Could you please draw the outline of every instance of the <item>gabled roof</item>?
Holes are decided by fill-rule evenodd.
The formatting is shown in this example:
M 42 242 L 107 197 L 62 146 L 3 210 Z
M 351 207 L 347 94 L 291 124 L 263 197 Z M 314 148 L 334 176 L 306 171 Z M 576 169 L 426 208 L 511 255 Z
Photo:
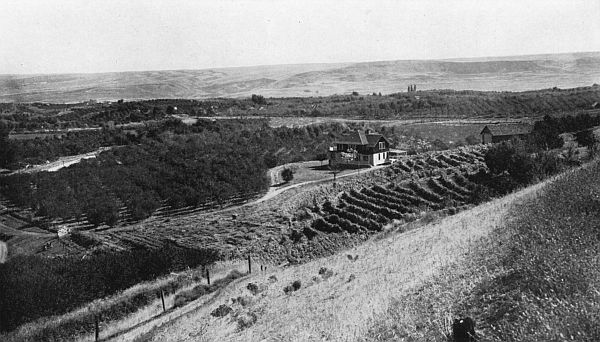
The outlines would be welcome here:
M 334 143 L 339 144 L 362 145 L 366 145 L 370 147 L 374 147 L 380 140 L 382 138 L 389 143 L 386 138 L 382 135 L 378 133 L 367 133 L 360 131 L 354 131 L 341 137 L 337 139 Z
M 368 144 L 368 141 L 366 135 L 364 131 L 353 131 L 352 133 L 346 134 L 339 138 L 334 142 L 337 144 L 343 144 L 360 145 L 364 145 Z
M 532 132 L 533 127 L 528 124 L 489 124 L 491 125 L 486 125 L 483 129 L 480 134 L 486 133 L 490 133 L 494 136 L 522 135 L 528 134 Z

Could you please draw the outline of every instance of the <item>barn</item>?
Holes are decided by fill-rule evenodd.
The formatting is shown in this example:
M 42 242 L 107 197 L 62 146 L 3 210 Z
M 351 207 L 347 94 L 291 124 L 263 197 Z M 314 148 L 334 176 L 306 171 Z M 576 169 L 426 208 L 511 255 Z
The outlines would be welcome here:
M 374 133 L 369 130 L 363 131 L 359 130 L 343 136 L 335 141 L 333 146 L 329 148 L 329 165 L 360 166 L 377 166 L 389 162 L 389 149 L 390 145 L 388 140 L 382 135 L 378 133 Z
M 516 123 L 514 124 L 494 124 L 486 125 L 480 133 L 481 137 L 481 142 L 484 144 L 491 143 L 495 143 L 508 140 L 515 139 L 525 139 L 532 131 L 533 127 L 528 124 Z

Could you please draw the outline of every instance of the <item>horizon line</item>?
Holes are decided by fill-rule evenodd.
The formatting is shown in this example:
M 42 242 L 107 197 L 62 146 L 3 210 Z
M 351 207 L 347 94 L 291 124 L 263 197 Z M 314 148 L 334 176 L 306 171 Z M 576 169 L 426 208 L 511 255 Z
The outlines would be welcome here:
M 40 76 L 63 75 L 92 75 L 107 74 L 151 72 L 186 71 L 218 70 L 223 69 L 230 69 L 253 68 L 287 66 L 314 65 L 331 65 L 354 64 L 369 63 L 413 61 L 452 61 L 460 63 L 467 60 L 484 59 L 495 59 L 500 60 L 506 58 L 544 56 L 558 55 L 579 54 L 589 54 L 596 53 L 600 54 L 600 51 L 576 51 L 574 52 L 542 53 L 509 55 L 493 56 L 477 56 L 459 57 L 437 58 L 395 59 L 356 61 L 322 62 L 289 63 L 249 65 L 233 66 L 226 66 L 210 67 L 193 69 L 189 68 L 171 69 L 156 69 L 134 70 L 112 71 L 76 72 L 60 72 L 38 73 L 0 73 L 0 77 L 13 76 Z

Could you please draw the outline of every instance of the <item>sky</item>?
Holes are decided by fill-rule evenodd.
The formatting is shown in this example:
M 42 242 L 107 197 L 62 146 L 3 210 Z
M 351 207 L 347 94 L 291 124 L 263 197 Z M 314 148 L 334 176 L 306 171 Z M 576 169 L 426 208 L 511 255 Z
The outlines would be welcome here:
M 171 70 L 282 64 L 350 62 L 416 59 L 437 59 L 591 51 L 600 51 L 600 1 L 596 0 L 517 0 L 361 1 L 215 0 L 211 1 L 169 0 L 90 1 L 84 0 L 1 0 L 0 7 L 0 74 L 63 73 L 81 73 L 142 70 Z

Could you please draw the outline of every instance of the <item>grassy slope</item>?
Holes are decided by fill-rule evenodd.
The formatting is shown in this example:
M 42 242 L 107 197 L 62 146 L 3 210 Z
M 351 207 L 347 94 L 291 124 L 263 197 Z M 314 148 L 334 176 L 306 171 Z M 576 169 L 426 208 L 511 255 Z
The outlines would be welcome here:
M 398 339 L 432 341 L 445 341 L 450 319 L 462 314 L 473 317 L 477 322 L 478 334 L 486 341 L 600 341 L 600 233 L 600 163 L 596 162 L 583 168 L 567 174 L 545 189 L 543 195 L 532 198 L 522 206 L 513 208 L 511 221 L 480 242 L 478 249 L 464 262 L 449 265 L 428 282 L 407 294 L 397 294 L 386 312 L 375 320 L 365 341 L 382 341 Z
M 532 198 L 545 182 L 445 219 L 401 234 L 396 232 L 378 240 L 373 240 L 346 252 L 298 266 L 253 275 L 229 287 L 209 305 L 200 307 L 191 314 L 167 324 L 139 340 L 166 341 L 196 341 L 203 338 L 208 341 L 259 341 L 265 339 L 293 341 L 322 340 L 355 340 L 369 335 L 374 321 L 386 316 L 388 310 L 399 296 L 406 296 L 447 266 L 463 260 L 486 236 L 505 223 L 507 215 L 513 207 L 525 198 Z M 214 318 L 208 314 L 221 304 L 232 305 L 234 313 L 224 318 Z M 298 279 L 303 287 L 289 295 L 284 294 L 283 287 Z M 254 282 L 265 290 L 254 297 L 246 288 L 247 282 Z M 252 297 L 248 305 L 232 304 L 231 299 L 240 296 Z M 321 267 L 332 269 L 334 273 L 328 280 L 318 275 Z M 349 261 L 347 254 L 358 255 L 358 261 Z M 256 317 L 256 323 L 248 325 L 249 317 Z M 278 280 L 273 283 L 268 278 L 274 274 Z

